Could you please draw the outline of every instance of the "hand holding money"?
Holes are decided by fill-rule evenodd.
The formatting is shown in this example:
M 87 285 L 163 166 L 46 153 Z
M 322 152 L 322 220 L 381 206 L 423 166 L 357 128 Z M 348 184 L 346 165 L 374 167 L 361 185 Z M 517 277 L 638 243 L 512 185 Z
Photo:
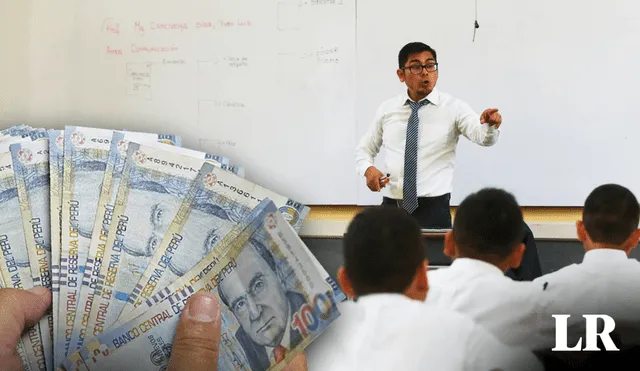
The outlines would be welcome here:
M 206 292 L 200 292 L 189 299 L 182 314 L 180 321 L 177 327 L 169 363 L 169 371 L 191 370 L 196 371 L 203 371 L 212 370 L 212 366 L 218 364 L 218 357 L 221 329 L 221 318 L 219 304 L 215 296 Z
M 347 298 L 297 235 L 309 211 L 309 207 L 245 179 L 245 168 L 224 156 L 182 148 L 182 138 L 173 134 L 143 133 L 73 126 L 45 130 L 22 125 L 0 131 L 0 257 L 0 287 L 11 287 L 7 292 L 33 299 L 31 289 L 52 293 L 44 307 L 27 304 L 3 311 L 0 338 L 1 351 L 0 370 L 21 368 L 27 371 L 135 369 L 139 371 L 190 369 L 297 371 L 307 369 L 304 349 L 340 315 L 335 304 Z
M 173 371 L 185 370 L 200 371 L 213 371 L 217 365 L 221 323 L 219 304 L 214 296 L 205 292 L 201 292 L 189 299 L 177 329 L 168 370 Z M 42 286 L 32 290 L 0 289 L 0 305 L 5 314 L 0 319 L 0 369 L 10 371 L 23 370 L 23 362 L 14 351 L 22 335 L 28 327 L 32 326 L 40 320 L 51 303 L 51 292 Z M 301 353 L 287 367 L 284 371 L 307 371 L 305 354 Z
M 184 310 L 177 328 L 167 371 L 179 371 L 183 370 L 198 371 L 217 371 L 221 329 L 221 320 L 219 303 L 216 297 L 206 292 L 201 291 L 189 299 Z M 306 357 L 304 353 L 299 353 L 283 371 L 308 371 Z
M 29 328 L 37 324 L 51 304 L 51 294 L 48 289 L 41 287 L 36 287 L 35 289 L 29 290 L 20 290 L 9 288 L 0 288 L 0 308 L 2 308 L 2 314 L 0 317 L 0 370 L 6 371 L 21 370 L 24 368 L 23 361 L 15 351 L 21 339 L 23 333 Z

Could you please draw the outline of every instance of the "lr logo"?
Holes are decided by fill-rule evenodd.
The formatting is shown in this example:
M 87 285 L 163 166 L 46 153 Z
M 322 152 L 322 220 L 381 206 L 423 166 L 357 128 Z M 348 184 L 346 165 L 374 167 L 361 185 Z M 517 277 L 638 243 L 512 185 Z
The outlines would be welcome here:
M 567 343 L 568 320 L 570 315 L 566 314 L 552 315 L 555 319 L 556 329 L 556 341 L 555 346 L 551 351 L 599 351 L 597 340 L 599 336 L 604 346 L 607 351 L 619 351 L 609 334 L 615 329 L 615 322 L 613 318 L 607 315 L 599 314 L 587 315 L 583 315 L 586 322 L 586 331 L 585 335 L 586 339 L 584 348 L 582 348 L 582 337 L 580 337 L 576 345 L 570 348 Z M 604 320 L 604 326 L 600 332 L 598 326 L 598 319 Z

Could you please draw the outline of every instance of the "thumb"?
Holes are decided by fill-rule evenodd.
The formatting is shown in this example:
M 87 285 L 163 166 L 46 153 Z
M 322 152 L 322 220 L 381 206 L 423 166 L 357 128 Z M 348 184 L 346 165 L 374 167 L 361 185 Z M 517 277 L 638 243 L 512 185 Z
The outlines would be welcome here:
M 170 357 L 168 371 L 175 371 L 188 370 L 192 371 L 217 370 L 219 347 L 221 332 L 221 318 L 218 300 L 212 293 L 201 291 L 191 297 L 187 302 L 176 330 Z
M 35 325 L 45 314 L 51 303 L 51 293 L 47 288 L 39 286 L 29 290 L 25 290 L 8 288 L 0 289 L 0 307 L 4 314 L 0 316 L 0 359 L 14 352 L 20 338 L 25 330 Z

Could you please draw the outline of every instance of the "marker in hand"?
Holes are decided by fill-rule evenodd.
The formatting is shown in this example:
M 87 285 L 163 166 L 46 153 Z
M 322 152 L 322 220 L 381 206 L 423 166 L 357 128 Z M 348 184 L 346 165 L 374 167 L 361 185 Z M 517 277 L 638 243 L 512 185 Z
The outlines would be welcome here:
M 388 182 L 389 184 L 390 178 L 389 180 L 390 174 L 388 173 L 385 175 L 387 176 L 383 176 L 379 178 L 379 183 L 381 188 L 383 188 L 385 187 Z

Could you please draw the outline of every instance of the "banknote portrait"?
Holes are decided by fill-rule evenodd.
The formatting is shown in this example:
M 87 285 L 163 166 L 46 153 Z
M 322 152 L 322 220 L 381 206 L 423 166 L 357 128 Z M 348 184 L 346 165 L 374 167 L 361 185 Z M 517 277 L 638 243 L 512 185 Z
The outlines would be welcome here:
M 75 189 L 74 196 L 78 206 L 77 214 L 78 229 L 78 233 L 85 241 L 82 245 L 88 245 L 91 238 L 94 224 L 94 219 L 97 208 L 97 204 L 96 200 L 99 198 L 101 186 L 104 176 L 104 172 L 106 168 L 106 155 L 101 159 L 80 157 L 75 163 L 75 185 Z M 69 207 L 69 205 L 63 205 L 63 207 Z
M 218 287 L 218 293 L 221 300 L 235 316 L 240 326 L 235 335 L 243 350 L 252 370 L 266 370 L 270 365 L 278 363 L 283 359 L 287 351 L 296 347 L 302 340 L 301 334 L 291 326 L 294 314 L 306 303 L 305 296 L 298 292 L 286 289 L 280 277 L 279 268 L 275 258 L 267 248 L 256 239 L 250 239 L 248 244 L 235 260 L 237 267 L 221 281 Z
M 208 255 L 218 243 L 239 221 L 252 210 L 248 207 L 232 201 L 224 197 L 200 189 L 192 203 L 189 217 L 181 233 L 184 240 L 182 247 L 176 250 L 175 254 L 168 264 L 168 268 L 173 275 L 172 280 L 182 276 Z
M 180 206 L 182 197 L 186 194 L 191 181 L 189 179 L 174 177 L 161 182 L 154 181 L 148 173 L 143 170 L 134 172 L 131 176 L 131 180 L 127 186 L 129 187 L 125 210 L 123 214 L 128 218 L 126 231 L 124 235 L 122 250 L 131 257 L 145 257 L 144 261 L 151 257 L 162 241 L 163 237 L 171 223 Z

